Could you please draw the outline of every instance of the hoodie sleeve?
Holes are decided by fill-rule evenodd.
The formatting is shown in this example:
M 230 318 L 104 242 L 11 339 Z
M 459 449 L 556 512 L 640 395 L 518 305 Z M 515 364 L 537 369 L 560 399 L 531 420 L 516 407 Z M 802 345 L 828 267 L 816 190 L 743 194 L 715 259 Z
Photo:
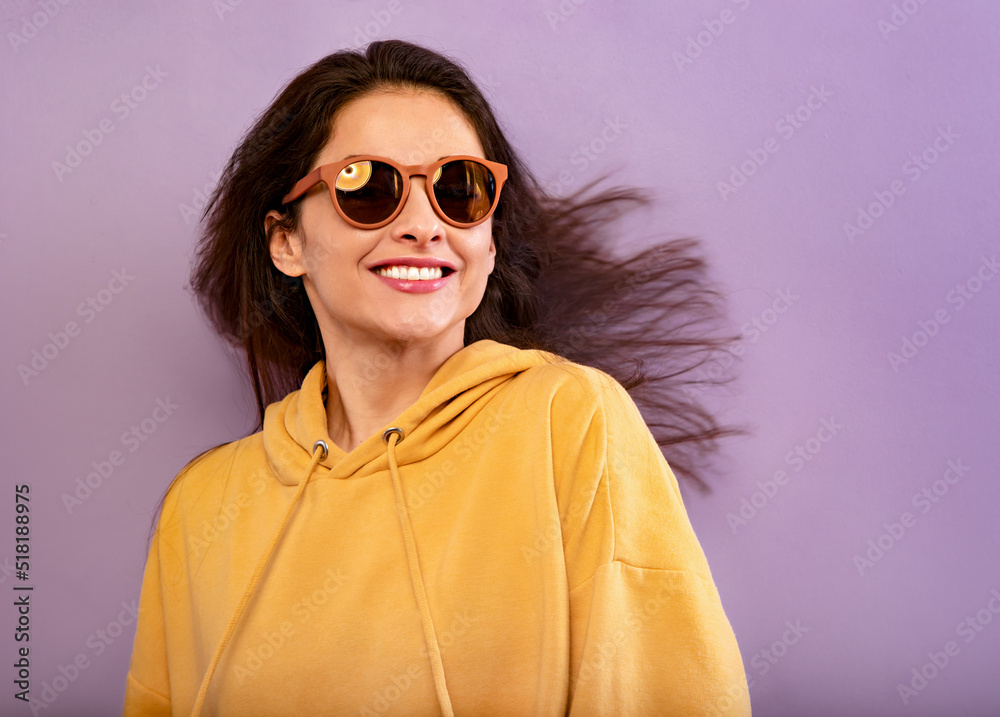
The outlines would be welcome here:
M 126 684 L 123 717 L 170 717 L 171 709 L 161 588 L 160 571 L 160 532 L 158 528 L 154 536 L 146 564 L 138 609 L 137 626 Z
M 606 374 L 600 374 L 601 386 L 589 410 L 567 407 L 566 422 L 554 430 L 554 440 L 563 432 L 564 444 L 553 451 L 570 593 L 570 716 L 651 714 L 749 717 L 751 709 L 744 667 L 735 635 L 725 614 L 705 556 L 686 513 L 676 479 L 632 399 L 619 383 Z M 575 424 L 574 436 L 564 434 Z

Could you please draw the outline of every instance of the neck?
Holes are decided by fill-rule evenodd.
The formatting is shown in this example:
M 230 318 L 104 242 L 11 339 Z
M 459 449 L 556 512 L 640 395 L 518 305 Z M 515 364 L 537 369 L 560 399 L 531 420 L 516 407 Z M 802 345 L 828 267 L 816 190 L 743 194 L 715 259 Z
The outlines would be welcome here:
M 464 346 L 464 321 L 444 335 L 417 341 L 403 341 L 366 335 L 362 339 L 342 337 L 329 341 L 324 337 L 328 394 L 326 403 L 328 430 L 331 440 L 347 454 L 371 436 L 382 429 L 417 400 L 441 365 Z

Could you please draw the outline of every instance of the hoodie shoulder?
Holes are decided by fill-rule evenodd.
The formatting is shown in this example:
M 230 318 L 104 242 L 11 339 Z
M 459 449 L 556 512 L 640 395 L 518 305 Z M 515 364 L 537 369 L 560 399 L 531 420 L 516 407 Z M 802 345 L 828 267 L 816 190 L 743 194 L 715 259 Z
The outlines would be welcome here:
M 549 386 L 554 400 L 557 396 L 561 401 L 581 405 L 590 405 L 604 400 L 609 393 L 618 397 L 622 394 L 628 395 L 625 389 L 613 376 L 598 368 L 564 359 L 554 354 L 547 354 L 550 360 L 532 367 L 528 371 L 534 380 L 540 381 Z
M 227 494 L 237 493 L 249 484 L 261 480 L 263 472 L 268 470 L 266 460 L 260 461 L 263 455 L 262 432 L 259 431 L 249 436 L 219 445 L 204 452 L 189 461 L 173 480 L 164 500 L 160 521 L 162 528 L 166 528 L 181 516 L 195 516 L 206 510 L 214 510 Z
M 638 435 L 656 443 L 640 409 L 627 389 L 614 377 L 601 369 L 563 359 L 561 362 L 540 364 L 528 370 L 535 382 L 532 387 L 545 388 L 553 432 L 563 440 L 578 441 L 582 435 L 596 431 L 601 435 L 616 433 Z

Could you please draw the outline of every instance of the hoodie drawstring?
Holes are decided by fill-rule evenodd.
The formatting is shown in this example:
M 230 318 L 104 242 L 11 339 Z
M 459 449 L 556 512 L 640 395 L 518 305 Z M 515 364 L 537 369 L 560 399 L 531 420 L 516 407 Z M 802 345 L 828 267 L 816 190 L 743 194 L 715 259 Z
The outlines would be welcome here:
M 381 437 L 387 445 L 388 459 L 395 492 L 397 512 L 404 538 L 411 581 L 420 612 L 433 673 L 437 695 L 444 717 L 453 717 L 454 714 L 446 684 L 442 660 L 432 619 L 430 613 L 422 575 L 419 566 L 414 537 L 403 494 L 394 450 L 395 446 L 403 437 L 402 429 L 394 427 L 386 430 Z
M 328 449 L 324 441 L 317 441 L 313 450 L 313 455 L 299 486 L 292 498 L 280 523 L 271 538 L 267 548 L 255 566 L 248 582 L 218 645 L 201 684 L 192 713 L 192 717 L 199 717 L 210 682 L 225 649 L 269 559 L 273 552 L 294 508 L 304 491 L 316 465 L 328 455 Z

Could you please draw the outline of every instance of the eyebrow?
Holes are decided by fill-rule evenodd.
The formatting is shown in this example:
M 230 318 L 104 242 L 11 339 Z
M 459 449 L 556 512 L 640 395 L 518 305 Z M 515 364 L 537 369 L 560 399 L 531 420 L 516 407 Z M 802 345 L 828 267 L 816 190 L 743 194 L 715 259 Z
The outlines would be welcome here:
M 351 159 L 357 157 L 365 156 L 366 155 L 353 154 L 343 158 L 344 160 Z M 451 155 L 443 155 L 433 161 L 438 161 L 447 157 Z

